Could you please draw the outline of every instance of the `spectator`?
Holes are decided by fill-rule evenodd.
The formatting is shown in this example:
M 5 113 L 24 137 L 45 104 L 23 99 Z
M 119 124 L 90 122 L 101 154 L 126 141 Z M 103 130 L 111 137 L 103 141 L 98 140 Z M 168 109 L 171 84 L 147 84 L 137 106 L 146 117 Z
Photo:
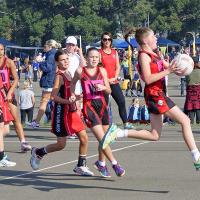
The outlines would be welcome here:
M 33 73 L 33 82 L 37 82 L 38 78 L 38 77 L 39 63 L 36 58 L 36 56 L 32 63 Z
M 26 81 L 25 80 L 24 85 L 23 89 L 19 92 L 19 101 L 21 116 L 21 122 L 24 126 L 26 119 L 26 114 L 28 117 L 28 122 L 31 123 L 33 119 L 33 114 L 34 106 L 35 102 L 34 93 L 33 91 L 29 90 L 29 86 L 30 86 L 28 81 Z
M 186 76 L 186 86 L 187 84 L 186 91 L 186 96 L 184 109 L 186 113 L 189 117 L 193 125 L 195 117 L 196 114 L 196 123 L 199 124 L 200 122 L 200 62 L 199 62 L 197 57 L 193 57 L 194 63 L 194 69 L 190 75 Z
M 100 52 L 101 62 L 104 68 L 106 69 L 111 89 L 112 90 L 111 95 L 117 104 L 118 106 L 120 118 L 122 119 L 124 126 L 124 128 L 128 129 L 132 129 L 133 127 L 128 121 L 126 109 L 125 98 L 121 89 L 119 83 L 117 79 L 119 75 L 120 71 L 119 57 L 117 52 L 116 50 L 112 48 L 112 37 L 111 33 L 107 32 L 104 32 L 101 37 L 101 48 L 99 52 Z M 110 95 L 106 95 L 106 100 L 108 103 L 108 96 Z
M 45 60 L 41 62 L 40 63 L 40 69 L 42 72 L 42 76 L 40 80 L 40 86 L 42 89 L 42 96 L 38 112 L 36 117 L 35 120 L 32 121 L 31 126 L 34 128 L 39 128 L 40 124 L 39 124 L 42 117 L 45 112 L 48 101 L 49 101 L 53 86 L 56 72 L 56 66 L 54 58 L 54 57 L 58 47 L 59 49 L 61 46 L 56 41 L 51 39 L 51 40 L 46 41 L 45 46 L 45 52 L 46 50 L 45 56 Z

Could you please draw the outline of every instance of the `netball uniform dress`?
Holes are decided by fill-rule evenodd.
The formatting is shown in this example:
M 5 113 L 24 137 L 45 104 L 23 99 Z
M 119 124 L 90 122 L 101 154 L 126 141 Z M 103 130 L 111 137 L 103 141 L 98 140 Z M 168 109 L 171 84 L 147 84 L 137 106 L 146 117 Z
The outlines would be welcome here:
M 95 86 L 96 84 L 100 84 L 104 85 L 103 75 L 101 74 L 100 67 L 96 67 L 96 73 L 92 76 L 88 74 L 87 69 L 88 68 L 84 67 L 83 66 L 82 71 L 81 83 L 83 91 L 83 113 L 85 120 L 86 123 L 89 128 L 93 127 L 97 125 L 109 125 L 109 116 L 106 102 L 103 93 L 105 92 L 101 91 L 97 91 Z
M 9 110 L 8 104 L 7 101 L 5 101 L 6 94 L 4 89 L 2 79 L 0 75 L 0 123 L 4 122 L 6 124 L 13 120 L 13 118 Z
M 166 85 L 165 78 L 163 78 L 161 79 L 148 85 L 145 85 L 144 92 L 145 101 L 148 107 L 148 109 L 150 113 L 159 114 L 163 114 L 175 106 L 174 102 L 168 97 L 166 95 Z M 143 50 L 142 49 L 139 53 L 139 57 L 141 53 L 146 53 L 151 59 L 150 65 L 150 69 L 152 74 L 158 73 L 164 70 L 164 68 L 162 60 L 161 61 L 160 57 L 156 56 L 153 54 Z M 138 66 L 138 70 L 142 79 L 143 79 L 141 72 L 141 67 L 139 63 Z
M 54 103 L 54 104 L 52 120 L 52 132 L 58 137 L 64 137 L 74 134 L 72 133 L 77 133 L 83 130 L 85 130 L 85 126 L 77 111 L 75 104 L 61 104 L 57 102 Z M 67 99 L 71 96 L 70 89 L 70 82 L 63 73 L 59 72 L 58 71 L 57 75 L 61 75 L 63 79 L 64 84 L 61 86 L 59 92 L 58 91 L 58 96 L 62 98 Z
M 3 63 L 3 64 L 0 68 L 0 72 L 3 84 L 4 89 L 6 93 L 7 94 L 11 86 L 10 81 L 11 74 L 10 69 L 7 65 L 8 59 L 9 58 L 5 57 Z M 12 95 L 11 103 L 15 105 L 16 107 L 17 105 L 17 103 L 14 93 Z

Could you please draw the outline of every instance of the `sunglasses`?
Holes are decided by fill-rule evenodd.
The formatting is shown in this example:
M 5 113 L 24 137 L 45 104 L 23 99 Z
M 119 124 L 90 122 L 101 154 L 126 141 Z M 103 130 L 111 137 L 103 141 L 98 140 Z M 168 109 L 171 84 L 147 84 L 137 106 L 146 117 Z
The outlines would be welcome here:
M 105 38 L 101 39 L 105 42 L 108 41 L 112 41 L 112 39 L 110 38 Z

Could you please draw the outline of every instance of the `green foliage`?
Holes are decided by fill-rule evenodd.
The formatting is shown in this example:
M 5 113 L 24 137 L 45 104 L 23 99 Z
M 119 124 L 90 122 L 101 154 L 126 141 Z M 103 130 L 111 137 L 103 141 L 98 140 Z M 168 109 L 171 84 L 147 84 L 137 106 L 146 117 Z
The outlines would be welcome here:
M 149 15 L 149 24 L 156 32 L 163 33 L 176 33 L 177 39 L 182 39 L 188 31 L 192 31 L 199 32 L 200 28 L 200 4 L 199 0 L 36 0 L 32 1 L 22 0 L 1 0 L 0 7 L 0 37 L 12 40 L 16 40 L 19 45 L 42 45 L 48 39 L 54 39 L 58 41 L 62 41 L 66 35 L 82 35 L 84 44 L 98 40 L 103 31 L 109 31 L 114 34 L 120 31 L 124 33 L 128 27 L 135 27 L 147 25 Z

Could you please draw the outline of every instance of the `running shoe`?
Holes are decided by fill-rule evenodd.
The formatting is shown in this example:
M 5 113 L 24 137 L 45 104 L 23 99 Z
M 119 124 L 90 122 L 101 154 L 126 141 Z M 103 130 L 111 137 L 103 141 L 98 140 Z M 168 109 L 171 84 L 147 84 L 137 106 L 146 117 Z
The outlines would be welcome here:
M 21 145 L 21 152 L 26 152 L 31 150 L 32 149 L 31 145 L 26 142 L 22 142 Z
M 125 123 L 124 128 L 124 129 L 128 129 L 128 130 L 132 129 L 136 129 L 135 128 L 131 123 Z
M 36 152 L 37 148 L 33 147 L 31 151 L 31 153 L 30 164 L 33 170 L 38 170 L 39 169 L 40 161 L 42 158 L 37 155 Z
M 39 128 L 40 126 L 40 124 L 34 120 L 31 122 L 31 127 L 35 129 Z
M 16 163 L 9 160 L 8 156 L 5 154 L 4 155 L 4 156 L 2 160 L 0 160 L 0 167 L 11 167 L 16 166 Z
M 73 170 L 77 175 L 84 176 L 94 176 L 94 173 L 92 171 L 91 172 L 87 166 L 79 166 L 81 167 L 76 166 Z
M 73 134 L 66 137 L 69 139 L 78 139 L 78 136 L 76 134 Z
M 114 170 L 117 176 L 121 177 L 125 175 L 125 171 L 117 162 L 117 164 L 112 166 L 112 167 Z
M 94 164 L 94 167 L 100 172 L 101 176 L 106 178 L 110 178 L 111 176 L 107 168 L 107 166 L 101 166 L 97 160 Z
M 114 142 L 117 138 L 117 132 L 122 130 L 119 128 L 114 124 L 112 124 L 107 131 L 104 136 L 100 143 L 100 147 L 103 149 L 104 149 L 110 144 Z
M 198 172 L 199 169 L 200 171 L 200 159 L 196 162 L 194 162 L 194 166 Z

